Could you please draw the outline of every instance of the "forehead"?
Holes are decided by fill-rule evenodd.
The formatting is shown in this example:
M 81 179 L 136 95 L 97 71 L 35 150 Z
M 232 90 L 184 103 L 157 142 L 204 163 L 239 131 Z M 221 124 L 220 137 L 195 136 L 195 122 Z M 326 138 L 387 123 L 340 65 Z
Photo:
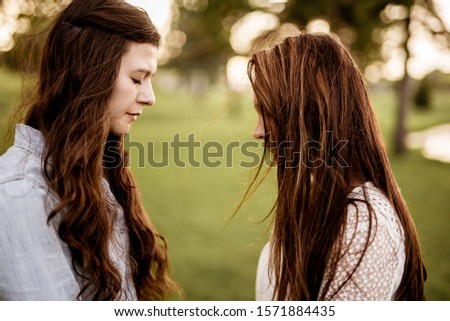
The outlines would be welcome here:
M 144 70 L 153 74 L 156 72 L 157 66 L 157 47 L 151 44 L 145 43 L 135 43 L 133 42 L 128 45 L 128 50 L 122 58 L 121 69 L 125 69 L 130 71 L 137 70 Z

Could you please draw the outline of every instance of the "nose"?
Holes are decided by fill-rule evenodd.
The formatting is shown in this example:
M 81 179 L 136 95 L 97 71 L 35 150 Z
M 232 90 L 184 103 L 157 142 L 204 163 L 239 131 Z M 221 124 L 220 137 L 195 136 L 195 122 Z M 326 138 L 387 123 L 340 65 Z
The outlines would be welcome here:
M 256 139 L 263 139 L 265 135 L 264 122 L 261 114 L 259 112 L 258 114 L 258 119 L 256 127 L 254 131 L 253 132 L 253 137 Z
M 151 106 L 155 104 L 156 100 L 151 82 L 152 81 L 147 81 L 142 83 L 141 89 L 138 95 L 137 99 L 139 103 L 146 105 Z

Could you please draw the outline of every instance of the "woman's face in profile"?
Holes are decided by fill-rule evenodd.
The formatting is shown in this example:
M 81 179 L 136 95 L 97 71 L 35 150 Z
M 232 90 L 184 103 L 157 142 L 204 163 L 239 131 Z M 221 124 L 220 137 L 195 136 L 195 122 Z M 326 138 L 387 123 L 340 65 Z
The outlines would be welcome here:
M 152 106 L 155 102 L 155 96 L 153 90 L 151 81 L 157 69 L 157 47 L 151 44 L 145 43 L 132 43 L 128 44 L 128 50 L 122 58 L 120 68 L 109 104 L 108 108 L 110 113 L 110 132 L 118 135 L 122 135 L 129 132 L 131 125 L 142 113 L 144 105 Z
M 252 134 L 255 139 L 265 140 L 265 143 L 275 159 L 277 158 L 279 144 L 276 139 L 277 139 L 277 132 L 272 120 L 269 116 L 265 115 L 265 121 L 261 111 L 260 106 L 257 101 L 255 94 L 253 97 L 253 104 L 258 117 L 256 126 Z M 265 131 L 267 127 L 267 132 Z
M 256 127 L 253 132 L 253 137 L 256 139 L 264 139 L 265 134 L 264 123 L 263 118 L 259 110 L 259 109 L 255 95 L 253 95 L 253 104 L 258 116 L 257 124 Z

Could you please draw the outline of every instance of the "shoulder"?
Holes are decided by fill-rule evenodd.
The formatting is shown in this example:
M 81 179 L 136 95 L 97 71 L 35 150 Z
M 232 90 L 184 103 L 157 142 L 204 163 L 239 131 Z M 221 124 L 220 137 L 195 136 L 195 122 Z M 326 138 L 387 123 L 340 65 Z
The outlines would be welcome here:
M 42 158 L 45 148 L 45 140 L 41 132 L 29 126 L 22 124 L 17 124 L 14 139 L 14 143 L 4 154 L 0 156 L 0 184 L 26 176 L 30 180 L 35 180 L 39 181 L 42 176 Z
M 377 266 L 381 269 L 380 261 L 385 268 L 389 266 L 396 270 L 400 268 L 405 255 L 404 250 L 404 234 L 402 226 L 395 210 L 393 206 L 381 190 L 377 188 L 371 183 L 367 183 L 354 189 L 349 196 L 353 201 L 349 205 L 347 211 L 347 220 L 343 234 L 342 253 L 346 253 L 349 257 L 353 257 L 354 262 L 360 262 L 364 266 Z
M 339 252 L 337 256 L 337 265 L 326 298 L 332 298 L 336 300 L 391 300 L 402 277 L 405 253 L 404 246 L 403 230 L 392 205 L 382 192 L 371 184 L 367 183 L 354 189 L 349 195 L 350 201 L 347 210 L 347 219 L 343 233 L 343 239 L 339 246 Z
M 37 230 L 46 225 L 48 216 L 48 210 L 52 201 L 45 187 L 37 186 L 25 178 L 20 178 L 0 184 L 0 206 L 2 209 L 0 216 L 2 223 L 0 226 L 0 231 L 2 231 L 1 240 L 4 236 L 17 231 L 22 231 Z
M 23 153 L 19 150 L 14 151 L 10 149 L 7 153 L 0 157 L 0 206 L 2 210 L 0 214 L 1 223 L 0 230 L 6 232 L 12 228 L 18 228 L 28 226 L 32 226 L 36 223 L 42 221 L 46 222 L 47 218 L 47 209 L 52 201 L 49 195 L 47 186 L 41 172 L 40 165 L 40 160 L 32 155 Z
M 13 146 L 8 149 L 6 153 L 0 156 L 0 192 L 1 190 L 0 196 L 23 196 L 35 189 L 40 189 L 45 188 L 46 184 L 42 171 L 41 158 L 32 153 L 30 153 L 23 149 Z
M 36 155 L 16 146 L 11 146 L 4 154 L 0 156 L 0 185 L 6 184 L 11 181 L 16 181 L 22 179 L 26 179 L 36 185 L 45 185 L 45 181 L 42 172 L 42 159 Z
M 371 183 L 367 183 L 352 190 L 349 196 L 352 200 L 347 209 L 347 229 L 353 232 L 361 231 L 367 233 L 366 235 L 370 235 L 372 242 L 378 238 L 384 235 L 398 245 L 403 242 L 403 229 L 393 206 L 381 190 L 377 188 Z

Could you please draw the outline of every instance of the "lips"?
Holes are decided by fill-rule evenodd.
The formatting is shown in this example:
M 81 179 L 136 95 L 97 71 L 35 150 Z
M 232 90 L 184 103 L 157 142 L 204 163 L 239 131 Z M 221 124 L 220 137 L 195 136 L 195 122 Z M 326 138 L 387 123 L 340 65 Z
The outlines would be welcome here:
M 134 121 L 136 121 L 138 117 L 139 115 L 140 117 L 141 113 L 127 113 L 128 116 Z

